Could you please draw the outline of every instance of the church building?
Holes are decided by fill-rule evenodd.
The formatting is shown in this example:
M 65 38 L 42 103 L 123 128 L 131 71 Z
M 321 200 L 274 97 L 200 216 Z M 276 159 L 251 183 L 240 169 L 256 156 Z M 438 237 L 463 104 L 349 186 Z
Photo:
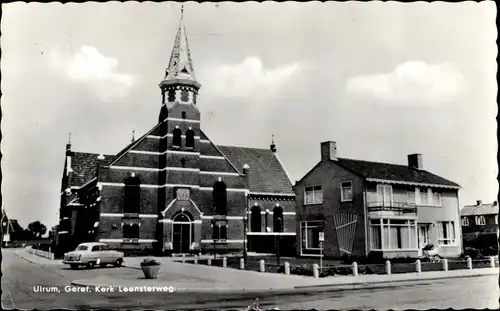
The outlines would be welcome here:
M 200 112 L 204 103 L 197 101 L 201 85 L 196 78 L 185 28 L 181 17 L 170 59 L 164 78 L 159 84 L 162 103 L 157 121 L 151 129 L 116 154 L 109 155 L 73 151 L 70 141 L 66 146 L 66 154 L 61 189 L 60 222 L 58 228 L 58 241 L 60 249 L 65 251 L 73 249 L 81 242 L 98 241 L 108 243 L 112 248 L 131 253 L 154 251 L 161 254 L 209 253 L 215 250 L 219 252 L 241 252 L 245 249 L 250 252 L 269 253 L 294 254 L 296 230 L 295 225 L 295 195 L 292 188 L 292 183 L 278 157 L 274 140 L 268 149 L 216 145 L 201 129 Z

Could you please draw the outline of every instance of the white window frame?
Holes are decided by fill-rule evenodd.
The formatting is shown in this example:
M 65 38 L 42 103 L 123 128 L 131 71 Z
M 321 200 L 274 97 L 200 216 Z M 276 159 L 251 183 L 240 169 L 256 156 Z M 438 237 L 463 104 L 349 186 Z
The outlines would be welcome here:
M 353 190 L 352 181 L 345 181 L 340 183 L 341 197 L 341 202 L 351 202 L 353 199 Z M 344 189 L 350 189 L 350 198 L 345 198 L 344 195 Z M 351 185 L 347 187 L 346 187 L 342 185 L 346 184 L 348 183 Z
M 467 216 L 463 217 L 462 218 L 462 226 L 466 227 L 469 226 L 469 221 Z
M 417 193 L 416 189 L 412 190 L 407 190 L 407 204 L 412 205 L 416 205 L 417 203 Z M 410 200 L 410 193 L 414 194 L 413 195 L 413 200 L 414 198 L 413 202 Z
M 322 249 L 320 247 L 316 248 L 309 248 L 307 247 L 308 243 L 307 236 L 307 232 L 309 227 L 308 224 L 311 224 L 312 229 L 313 228 L 319 226 L 323 226 L 325 225 L 324 221 L 318 220 L 314 220 L 310 221 L 302 221 L 301 220 L 299 229 L 300 237 L 300 251 L 301 255 L 310 256 L 319 256 L 321 255 L 306 254 L 302 251 L 307 250 L 318 250 Z M 304 227 L 306 233 L 305 238 L 305 247 L 303 244 L 303 236 L 302 232 Z M 324 229 L 323 231 L 319 231 L 324 233 Z
M 372 219 L 375 221 L 379 220 L 381 222 L 376 224 L 370 223 L 370 231 L 369 229 L 370 239 L 370 250 L 375 251 L 415 251 L 419 249 L 418 240 L 418 235 L 417 224 L 416 220 L 410 219 L 404 219 L 405 223 L 401 224 L 391 224 L 391 219 L 384 219 Z M 408 235 L 410 248 L 389 248 L 386 246 L 391 245 L 391 236 L 392 235 L 388 234 L 388 241 L 385 241 L 384 234 L 384 230 L 390 231 L 391 227 L 408 227 Z M 373 239 L 371 227 L 379 227 L 381 234 L 381 239 L 380 241 L 381 249 L 371 248 L 373 244 Z M 414 248 L 411 247 L 412 241 L 413 241 Z M 412 236 L 412 232 L 414 235 Z
M 441 207 L 442 205 L 442 197 L 440 192 L 436 192 L 432 191 L 431 194 L 432 192 L 431 198 L 432 196 L 432 205 L 434 206 Z M 435 202 L 434 200 L 436 194 L 439 199 L 438 202 Z
M 389 205 L 392 205 L 394 202 L 394 197 L 392 185 L 384 184 L 378 184 L 377 187 L 377 201 L 385 205 L 385 198 L 386 192 L 385 194 L 385 189 L 390 189 L 390 196 Z M 380 197 L 379 189 L 381 188 L 382 190 L 382 197 Z
M 318 185 L 314 186 L 306 186 L 304 189 L 304 205 L 322 204 L 323 202 L 323 192 L 322 185 Z M 315 191 L 317 191 L 318 190 L 314 188 L 319 188 L 319 192 L 320 190 L 322 194 L 321 197 L 321 201 L 317 201 L 315 197 Z M 307 199 L 307 195 L 308 189 L 311 189 L 312 195 L 312 202 L 307 202 L 306 197 Z
M 482 215 L 478 215 L 480 216 L 475 216 L 475 221 L 476 225 L 480 225 L 482 226 L 486 225 L 486 220 L 484 216 Z
M 439 221 L 438 223 L 437 221 L 438 229 L 438 237 L 437 244 L 442 247 L 457 246 L 456 233 L 456 229 L 453 221 Z M 441 237 L 443 226 L 442 228 L 443 225 L 447 226 L 447 231 L 448 237 L 444 238 L 446 237 Z M 444 245 L 444 241 L 448 241 L 451 243 L 445 244 Z M 449 236 L 453 235 L 450 238 Z

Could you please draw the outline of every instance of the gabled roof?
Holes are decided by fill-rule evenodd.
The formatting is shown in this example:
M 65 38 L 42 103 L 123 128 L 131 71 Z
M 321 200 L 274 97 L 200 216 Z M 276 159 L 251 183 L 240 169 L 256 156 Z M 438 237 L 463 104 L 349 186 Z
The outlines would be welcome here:
M 69 187 L 79 187 L 83 185 L 96 176 L 97 168 L 97 158 L 99 154 L 92 153 L 78 152 L 72 152 L 73 156 L 72 155 L 71 165 L 72 171 L 70 175 L 69 182 Z M 114 156 L 110 155 L 104 155 L 105 157 L 104 164 L 107 165 L 113 160 Z
M 273 152 L 268 149 L 262 149 L 242 147 L 232 146 L 217 146 L 233 165 L 238 168 L 242 168 L 245 164 L 249 165 L 250 182 L 249 191 L 254 192 L 279 193 L 293 193 L 292 184 L 283 167 Z
M 413 169 L 405 165 L 392 164 L 342 158 L 338 158 L 337 161 L 331 161 L 358 175 L 367 179 L 373 179 L 414 183 L 443 186 L 460 187 L 459 185 L 442 177 L 431 173 L 425 170 L 421 170 Z
M 158 123 L 151 129 L 139 138 L 133 141 L 120 151 L 120 152 L 113 156 L 109 156 L 111 157 L 110 161 L 107 162 L 106 165 L 111 165 L 115 163 L 121 158 L 129 151 L 139 144 L 141 142 L 161 125 L 161 123 Z
M 498 214 L 499 210 L 499 208 L 498 203 L 492 203 L 488 204 L 474 205 L 465 206 L 461 211 L 461 216 L 483 215 Z

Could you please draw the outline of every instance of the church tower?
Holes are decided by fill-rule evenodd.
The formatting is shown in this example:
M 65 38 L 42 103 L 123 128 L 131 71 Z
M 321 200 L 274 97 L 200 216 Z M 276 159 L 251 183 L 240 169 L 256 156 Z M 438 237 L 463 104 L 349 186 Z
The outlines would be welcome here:
M 197 81 L 191 56 L 186 30 L 183 19 L 183 10 L 182 8 L 180 23 L 175 38 L 169 62 L 163 79 L 159 85 L 162 97 L 162 104 L 159 119 L 159 162 L 158 185 L 169 185 L 158 190 L 158 209 L 164 219 L 194 221 L 201 222 L 201 214 L 195 202 L 200 202 L 200 138 L 201 134 L 200 125 L 200 112 L 197 106 L 197 97 L 201 84 Z M 164 223 L 164 241 L 180 241 L 170 236 L 172 232 L 179 233 L 170 227 L 172 223 Z M 197 225 L 189 239 L 199 238 L 201 228 Z M 174 249 L 184 252 L 188 251 L 191 246 L 188 244 L 183 246 L 173 245 Z
M 197 100 L 198 92 L 202 85 L 197 80 L 195 74 L 185 27 L 183 20 L 183 9 L 182 7 L 180 24 L 177 31 L 168 66 L 165 72 L 165 76 L 159 85 L 162 97 L 162 108 L 160 113 L 159 122 L 163 122 L 168 117 L 170 109 L 177 103 L 196 106 Z

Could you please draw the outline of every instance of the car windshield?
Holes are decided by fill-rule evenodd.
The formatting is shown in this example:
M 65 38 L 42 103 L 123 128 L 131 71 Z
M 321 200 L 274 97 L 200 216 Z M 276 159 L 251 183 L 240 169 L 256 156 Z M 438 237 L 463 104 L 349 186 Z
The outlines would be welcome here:
M 100 248 L 102 250 L 108 250 L 109 249 L 107 245 L 101 245 Z
M 85 245 L 80 245 L 75 249 L 78 251 L 83 251 L 88 250 L 88 247 Z

